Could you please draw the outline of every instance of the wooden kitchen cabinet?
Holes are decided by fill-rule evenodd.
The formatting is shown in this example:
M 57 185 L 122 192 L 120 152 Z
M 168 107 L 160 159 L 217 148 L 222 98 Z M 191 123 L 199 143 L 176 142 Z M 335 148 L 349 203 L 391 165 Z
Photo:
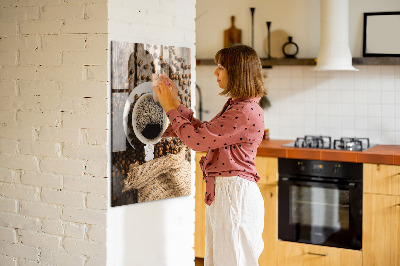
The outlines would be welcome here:
M 195 195 L 195 257 L 204 258 L 205 254 L 205 207 L 204 198 L 206 189 L 205 184 L 203 180 L 203 175 L 201 170 L 199 166 L 199 162 L 202 156 L 207 154 L 202 152 L 197 152 L 195 156 L 196 167 L 195 174 L 196 178 L 195 183 L 196 190 Z
M 362 253 L 361 251 L 346 249 L 314 245 L 291 242 L 283 241 L 277 241 L 277 266 L 348 266 L 362 266 Z
M 278 219 L 277 221 L 278 205 L 278 187 L 276 186 L 259 185 L 260 190 L 262 194 L 264 201 L 264 207 L 265 211 L 264 218 L 264 228 L 263 233 L 264 249 L 259 259 L 259 266 L 267 266 L 276 265 L 276 254 L 277 232 L 277 227 Z
M 259 185 L 277 185 L 278 183 L 278 158 L 260 156 L 256 156 L 255 161 L 256 167 L 258 172 L 261 177 L 259 181 L 258 182 Z
M 373 194 L 365 193 L 363 196 L 363 250 L 363 266 L 378 266 L 382 265 L 393 266 L 400 266 L 400 196 Z
M 373 193 L 389 195 L 400 195 L 400 166 L 395 165 L 373 164 L 369 164 L 365 163 L 363 166 L 363 193 Z
M 277 185 L 278 181 L 278 159 L 271 157 L 257 156 L 255 160 L 257 171 L 261 177 L 258 183 L 260 190 L 264 200 L 264 208 L 265 212 L 264 217 L 264 228 L 263 233 L 264 249 L 259 259 L 259 266 L 265 266 L 276 265 L 276 253 L 277 231 L 277 225 L 278 221 L 277 217 L 278 209 L 278 189 Z
M 395 165 L 373 164 L 364 163 L 363 168 L 363 245 L 363 266 L 375 266 L 381 265 L 400 266 L 400 166 Z

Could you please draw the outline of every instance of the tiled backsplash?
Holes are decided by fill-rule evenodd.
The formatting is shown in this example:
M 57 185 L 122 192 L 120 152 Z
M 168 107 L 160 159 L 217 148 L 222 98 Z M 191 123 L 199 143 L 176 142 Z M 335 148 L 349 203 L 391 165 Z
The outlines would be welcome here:
M 400 144 L 400 66 L 375 66 L 355 65 L 359 72 L 342 71 L 326 72 L 328 71 L 318 72 L 312 70 L 313 66 L 275 66 L 271 69 L 264 70 L 266 77 L 265 81 L 269 99 L 272 105 L 269 109 L 264 111 L 266 128 L 270 128 L 270 137 L 276 139 L 291 139 L 308 134 L 328 135 L 334 138 L 347 137 L 370 137 L 371 143 L 380 144 Z M 197 83 L 202 91 L 202 97 L 203 109 L 210 113 L 203 113 L 203 120 L 210 120 L 222 107 L 227 97 L 217 95 L 220 91 L 213 74 L 215 66 L 197 66 Z

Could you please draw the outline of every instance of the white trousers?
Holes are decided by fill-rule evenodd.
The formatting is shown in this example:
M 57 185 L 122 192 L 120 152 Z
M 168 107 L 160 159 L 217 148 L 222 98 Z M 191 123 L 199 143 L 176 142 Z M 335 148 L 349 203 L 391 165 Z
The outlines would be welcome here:
M 258 186 L 255 182 L 249 181 L 237 176 L 232 177 L 216 177 L 215 182 L 215 197 L 213 202 L 210 206 L 206 205 L 205 216 L 206 233 L 205 256 L 205 266 L 258 266 L 258 259 L 264 247 L 262 236 L 264 225 L 264 201 Z

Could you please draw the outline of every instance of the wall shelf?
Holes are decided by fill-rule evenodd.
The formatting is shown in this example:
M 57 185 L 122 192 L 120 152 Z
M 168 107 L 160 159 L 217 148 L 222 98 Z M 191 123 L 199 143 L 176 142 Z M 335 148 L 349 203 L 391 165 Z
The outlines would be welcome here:
M 316 59 L 312 58 L 275 58 L 269 59 L 265 58 L 261 58 L 261 62 L 264 69 L 265 66 L 266 68 L 278 65 L 282 66 L 283 65 L 316 65 Z M 400 65 L 400 57 L 362 57 L 360 58 L 352 58 L 353 65 Z M 215 65 L 214 59 L 197 59 L 196 62 L 197 65 Z
M 353 61 L 352 61 L 354 65 L 400 65 L 400 57 L 362 57 L 360 58 L 353 58 Z

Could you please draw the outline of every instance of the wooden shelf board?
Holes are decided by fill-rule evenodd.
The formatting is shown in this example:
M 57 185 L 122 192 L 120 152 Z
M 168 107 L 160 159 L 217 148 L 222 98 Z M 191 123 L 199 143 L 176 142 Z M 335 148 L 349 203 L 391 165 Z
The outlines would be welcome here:
M 353 61 L 353 65 L 400 65 L 400 57 L 362 57 L 360 58 L 353 58 L 352 63 Z
M 316 65 L 316 59 L 312 58 L 270 58 L 272 59 L 264 58 L 260 58 L 263 67 L 267 67 L 277 65 Z M 359 58 L 353 58 L 352 61 L 353 65 L 400 65 L 400 57 L 363 57 Z M 197 65 L 216 65 L 213 59 L 197 59 L 196 62 Z

